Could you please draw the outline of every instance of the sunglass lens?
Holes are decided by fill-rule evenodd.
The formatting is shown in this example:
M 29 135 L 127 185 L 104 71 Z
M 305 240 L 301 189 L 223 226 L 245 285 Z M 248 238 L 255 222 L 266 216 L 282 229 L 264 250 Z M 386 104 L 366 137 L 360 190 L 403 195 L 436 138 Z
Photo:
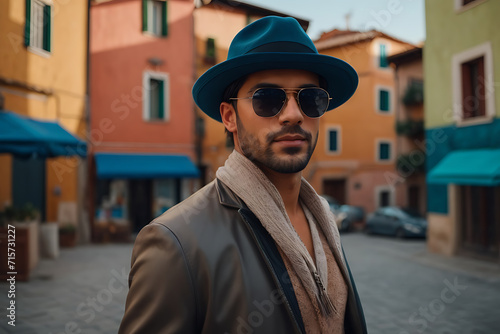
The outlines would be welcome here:
M 286 94 L 284 90 L 273 88 L 263 88 L 255 91 L 253 95 L 252 101 L 252 105 L 255 112 L 258 116 L 265 117 L 272 117 L 278 114 L 282 108 L 286 99 Z
M 299 97 L 299 101 L 301 108 L 305 115 L 312 118 L 316 118 L 322 116 L 328 108 L 329 100 L 328 94 L 325 90 L 318 88 L 308 88 L 300 91 Z

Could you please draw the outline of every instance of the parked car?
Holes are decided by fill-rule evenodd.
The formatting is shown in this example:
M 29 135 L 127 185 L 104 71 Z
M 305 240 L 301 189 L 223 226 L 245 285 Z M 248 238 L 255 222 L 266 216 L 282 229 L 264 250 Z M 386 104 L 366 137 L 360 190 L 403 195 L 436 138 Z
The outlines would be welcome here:
M 339 230 L 340 232 L 342 229 L 342 223 L 347 216 L 345 212 L 341 212 L 340 209 L 341 205 L 332 197 L 328 195 L 321 195 L 322 197 L 326 199 L 329 205 L 330 209 L 330 210 L 333 214 Z
M 339 209 L 340 213 L 345 213 L 345 217 L 341 223 L 343 232 L 344 231 L 349 231 L 353 229 L 354 225 L 354 223 L 363 222 L 365 218 L 365 213 L 363 208 L 358 206 L 346 205 L 342 205 Z
M 428 225 L 426 219 L 422 217 L 419 213 L 413 210 L 396 207 L 390 206 L 392 207 L 384 207 L 379 209 L 368 217 L 366 225 L 366 232 L 370 234 L 377 234 L 394 235 L 400 238 L 411 237 L 426 237 L 427 227 Z
M 348 205 L 341 205 L 332 197 L 328 195 L 320 195 L 328 201 L 331 211 L 334 215 L 339 231 L 344 232 L 352 229 L 352 225 L 353 223 L 364 219 L 364 212 L 362 208 Z

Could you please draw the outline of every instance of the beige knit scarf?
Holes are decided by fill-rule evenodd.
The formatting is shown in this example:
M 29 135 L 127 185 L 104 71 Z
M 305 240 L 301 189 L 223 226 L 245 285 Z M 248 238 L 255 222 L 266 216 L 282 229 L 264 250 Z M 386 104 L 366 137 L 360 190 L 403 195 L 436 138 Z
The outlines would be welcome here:
M 243 200 L 248 207 L 256 216 L 289 260 L 296 273 L 312 300 L 316 300 L 323 314 L 327 316 L 336 311 L 327 293 L 328 282 L 326 257 L 318 235 L 317 229 L 313 222 L 309 222 L 313 238 L 316 258 L 316 264 L 293 227 L 288 216 L 282 199 L 277 189 L 259 168 L 243 155 L 234 150 L 228 158 L 224 166 L 219 168 L 216 173 L 217 178 L 230 188 L 237 196 Z M 333 216 L 330 211 L 327 202 L 319 196 L 308 182 L 302 177 L 299 197 L 323 232 L 333 252 L 335 246 L 341 255 L 339 236 Z

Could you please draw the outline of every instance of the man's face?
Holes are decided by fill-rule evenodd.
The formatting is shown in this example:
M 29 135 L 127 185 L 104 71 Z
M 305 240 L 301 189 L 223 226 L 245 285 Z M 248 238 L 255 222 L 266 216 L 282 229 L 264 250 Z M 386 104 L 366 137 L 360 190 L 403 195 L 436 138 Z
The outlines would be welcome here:
M 307 166 L 316 145 L 318 136 L 319 118 L 310 118 L 302 112 L 295 98 L 296 93 L 289 91 L 288 100 L 279 114 L 273 117 L 266 118 L 256 115 L 253 109 L 251 99 L 237 100 L 237 113 L 236 118 L 237 130 L 233 131 L 236 149 L 252 161 L 262 169 L 267 169 L 280 173 L 298 173 Z M 257 88 L 266 87 L 293 88 L 297 89 L 314 86 L 319 88 L 319 80 L 317 75 L 310 72 L 298 70 L 271 70 L 258 72 L 250 75 L 238 93 L 238 98 L 250 97 Z

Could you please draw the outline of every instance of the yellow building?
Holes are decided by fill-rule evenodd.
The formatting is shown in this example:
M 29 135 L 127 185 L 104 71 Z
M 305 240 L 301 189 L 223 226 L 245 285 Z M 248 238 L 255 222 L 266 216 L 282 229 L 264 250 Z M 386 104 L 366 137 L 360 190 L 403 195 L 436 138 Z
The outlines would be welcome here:
M 285 14 L 235 0 L 214 0 L 203 6 L 203 1 L 195 1 L 198 5 L 194 12 L 196 60 L 196 72 L 197 78 L 212 66 L 226 60 L 230 44 L 235 35 L 248 24 L 262 17 L 271 15 L 278 16 L 289 16 Z M 227 142 L 223 124 L 211 119 L 197 108 L 196 112 L 197 124 L 197 158 L 204 183 L 210 182 L 214 177 L 218 167 L 222 166 L 233 149 Z M 310 21 L 295 17 L 306 31 Z
M 303 175 L 319 193 L 330 195 L 340 202 L 363 207 L 366 212 L 371 212 L 382 206 L 406 204 L 406 194 L 397 190 L 402 180 L 395 167 L 396 158 L 395 107 L 396 103 L 395 92 L 394 73 L 387 60 L 387 56 L 413 48 L 414 46 L 374 30 L 365 32 L 335 30 L 322 34 L 315 44 L 320 53 L 343 59 L 354 67 L 359 76 L 359 85 L 356 93 L 346 104 L 325 114 L 321 119 L 320 133 L 315 152 Z
M 1 112 L 11 111 L 22 119 L 56 122 L 70 133 L 83 138 L 87 138 L 86 117 L 87 83 L 87 47 L 88 5 L 87 1 L 20 0 L 6 0 L 0 2 L 0 29 L 2 37 L 0 41 L 0 93 L 5 101 Z M 40 159 L 31 158 L 21 160 L 10 153 L 0 153 L 0 210 L 7 205 L 18 206 L 30 201 L 40 209 L 43 221 L 57 221 L 60 202 L 68 202 L 76 204 L 78 217 L 82 216 L 84 183 L 85 177 L 85 162 L 75 155 L 85 155 L 85 152 L 65 152 L 63 157 Z

